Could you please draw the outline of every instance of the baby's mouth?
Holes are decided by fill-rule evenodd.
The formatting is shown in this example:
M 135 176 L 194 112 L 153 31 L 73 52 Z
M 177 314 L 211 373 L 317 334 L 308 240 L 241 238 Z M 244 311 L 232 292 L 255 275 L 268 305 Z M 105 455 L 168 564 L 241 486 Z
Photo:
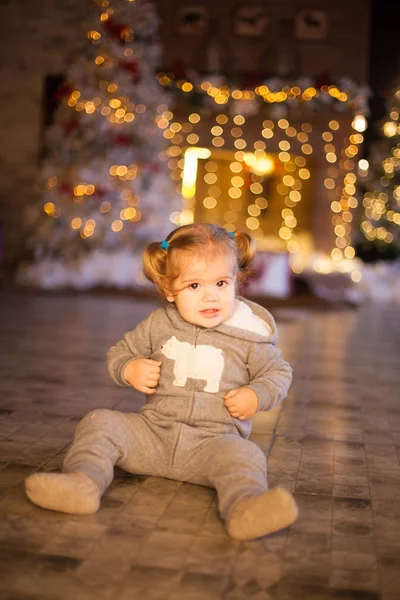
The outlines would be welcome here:
M 218 314 L 220 312 L 218 308 L 217 310 L 216 308 L 214 309 L 207 309 L 200 311 L 202 315 L 207 316 L 214 316 Z

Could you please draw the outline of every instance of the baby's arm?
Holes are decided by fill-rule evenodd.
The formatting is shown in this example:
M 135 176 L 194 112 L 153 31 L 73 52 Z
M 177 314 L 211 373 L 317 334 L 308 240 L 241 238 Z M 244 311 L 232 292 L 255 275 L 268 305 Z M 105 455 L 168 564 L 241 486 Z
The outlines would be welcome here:
M 232 416 L 244 420 L 250 417 L 260 410 L 266 410 L 274 408 L 278 403 L 286 397 L 292 378 L 292 370 L 289 364 L 280 357 L 280 351 L 271 344 L 255 344 L 250 354 L 248 366 L 250 378 L 250 383 L 246 386 L 229 391 L 224 398 L 225 405 Z
M 149 358 L 152 354 L 151 331 L 153 313 L 148 318 L 143 321 L 132 331 L 125 334 L 124 339 L 120 341 L 109 349 L 107 355 L 107 362 L 109 374 L 116 383 L 120 385 L 131 385 L 137 389 L 147 394 L 154 392 L 154 389 L 158 382 L 160 374 L 160 363 Z
M 286 397 L 292 381 L 292 368 L 286 361 L 281 358 L 281 353 L 279 349 L 270 343 L 264 344 L 255 344 L 250 354 L 248 365 L 250 380 L 248 387 L 258 396 L 258 410 L 268 410 L 274 408 Z

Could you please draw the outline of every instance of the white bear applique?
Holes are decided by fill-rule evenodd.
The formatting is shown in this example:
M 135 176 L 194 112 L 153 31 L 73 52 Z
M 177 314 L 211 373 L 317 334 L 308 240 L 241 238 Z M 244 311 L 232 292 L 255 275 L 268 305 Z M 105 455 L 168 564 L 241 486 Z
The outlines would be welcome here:
M 222 350 L 210 345 L 201 345 L 195 346 L 187 342 L 181 342 L 174 335 L 164 344 L 161 350 L 166 357 L 175 361 L 174 368 L 174 385 L 180 387 L 184 387 L 188 378 L 199 379 L 206 380 L 205 392 L 215 393 L 219 391 L 219 386 L 224 366 L 224 360 Z

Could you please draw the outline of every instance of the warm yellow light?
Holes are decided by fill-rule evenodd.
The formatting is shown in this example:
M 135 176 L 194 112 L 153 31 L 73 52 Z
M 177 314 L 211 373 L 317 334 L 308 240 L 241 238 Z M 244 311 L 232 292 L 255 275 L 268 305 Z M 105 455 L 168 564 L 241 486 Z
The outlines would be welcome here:
M 351 278 L 354 282 L 358 283 L 357 282 L 361 281 L 362 277 L 362 275 L 360 271 L 358 270 L 353 270 L 351 274 Z
M 395 122 L 389 121 L 383 125 L 383 131 L 385 136 L 389 137 L 393 137 L 397 132 L 397 125 Z
M 50 202 L 47 202 L 44 206 L 44 212 L 45 210 L 46 214 L 51 215 L 55 212 L 55 207 L 54 203 Z
M 235 176 L 231 178 L 231 182 L 234 187 L 240 187 L 244 185 L 244 180 L 242 177 L 238 176 Z
M 245 153 L 244 158 L 245 163 L 250 167 L 255 174 L 265 176 L 271 174 L 275 169 L 275 164 L 274 160 L 271 156 L 267 155 L 260 157 L 252 153 Z
M 214 137 L 212 140 L 212 144 L 216 147 L 220 147 L 224 145 L 225 143 L 224 139 L 221 137 Z M 235 146 L 237 142 L 240 142 L 243 140 L 238 140 L 235 142 Z M 244 144 L 246 143 L 244 142 L 243 142 Z
M 279 142 L 279 148 L 284 151 L 288 151 L 290 148 L 290 144 L 287 140 L 283 140 Z
M 243 166 L 238 162 L 232 162 L 230 165 L 230 170 L 235 173 L 238 173 L 242 171 L 243 170 Z
M 292 235 L 290 228 L 285 226 L 286 227 L 281 227 L 279 231 L 279 237 L 280 237 L 285 240 L 289 240 Z
M 344 251 L 345 257 L 351 259 L 355 257 L 355 250 L 353 247 L 349 246 L 347 246 Z
M 103 201 L 100 206 L 100 212 L 105 213 L 110 211 L 111 207 L 111 203 L 108 201 Z
M 121 165 L 117 167 L 116 171 L 116 175 L 120 177 L 122 177 L 126 175 L 128 171 L 128 169 L 125 165 Z
M 77 196 L 81 196 L 85 194 L 86 185 L 84 184 L 80 184 L 74 187 L 74 195 Z
M 263 129 L 261 133 L 264 138 L 268 139 L 272 138 L 274 134 L 272 130 L 273 129 L 266 128 L 264 129 Z
M 261 197 L 259 197 L 255 200 L 255 204 L 262 210 L 268 207 L 268 202 L 265 198 Z
M 361 133 L 367 129 L 367 122 L 364 116 L 360 114 L 356 114 L 352 122 L 352 128 Z
M 206 183 L 210 185 L 215 184 L 218 178 L 216 174 L 214 173 L 206 173 L 205 177 L 204 175 L 204 180 Z
M 222 127 L 218 126 L 214 126 L 211 128 L 211 132 L 213 136 L 221 136 L 223 132 L 223 131 Z
M 299 170 L 299 177 L 304 180 L 309 179 L 310 177 L 310 172 L 308 169 L 302 168 L 300 169 Z
M 186 139 L 189 144 L 196 144 L 199 140 L 199 136 L 196 134 L 192 134 L 194 133 L 190 134 L 189 134 Z
M 180 218 L 180 222 L 179 223 L 181 226 L 186 225 L 192 224 L 194 220 L 194 214 L 193 210 L 190 209 L 186 209 L 181 212 Z
M 331 178 L 327 178 L 324 180 L 324 184 L 327 189 L 331 189 L 330 190 L 335 188 L 335 181 Z
M 170 218 L 169 216 L 170 221 L 176 225 L 179 225 L 180 221 L 181 213 L 178 211 L 173 211 L 175 212 L 171 213 Z
M 261 210 L 256 204 L 253 204 L 249 205 L 247 210 L 248 210 L 249 215 L 256 217 L 260 215 L 261 211 Z
M 237 139 L 236 141 L 235 139 L 234 145 L 238 150 L 242 150 L 246 147 L 247 143 L 242 139 Z
M 195 196 L 196 184 L 197 173 L 198 157 L 196 149 L 188 149 L 185 153 L 185 159 L 183 172 L 182 185 L 182 194 L 185 199 L 190 199 Z
M 258 229 L 259 225 L 259 221 L 258 220 L 256 217 L 250 217 L 246 219 L 246 224 L 247 228 L 251 230 L 255 230 Z
M 80 218 L 73 218 L 71 222 L 71 226 L 73 229 L 77 229 L 81 227 L 82 221 Z
M 121 220 L 120 219 L 113 221 L 113 223 L 111 224 L 111 228 L 114 232 L 118 232 L 122 230 L 123 226 L 123 224 Z
M 209 158 L 211 154 L 211 150 L 207 148 L 197 147 L 189 149 L 192 151 L 192 150 L 196 152 L 197 157 L 200 159 L 205 159 Z
M 217 201 L 215 198 L 211 197 L 207 197 L 203 200 L 203 204 L 205 208 L 209 209 L 213 209 L 217 205 Z
M 312 146 L 309 144 L 303 144 L 301 147 L 302 152 L 305 154 L 311 154 L 313 150 Z
M 283 183 L 288 186 L 292 186 L 293 185 L 295 180 L 294 179 L 293 177 L 289 175 L 285 175 L 283 178 Z
M 301 199 L 301 195 L 299 191 L 293 190 L 289 193 L 289 198 L 294 202 L 299 202 Z
M 331 252 L 331 256 L 333 260 L 338 261 L 342 259 L 342 252 L 340 249 L 336 248 L 334 248 Z
M 228 191 L 228 195 L 233 199 L 237 199 L 241 197 L 242 195 L 242 191 L 237 187 L 230 187 Z
M 289 126 L 289 122 L 285 119 L 280 119 L 277 124 L 278 124 L 278 128 L 279 127 L 282 129 L 287 129 Z

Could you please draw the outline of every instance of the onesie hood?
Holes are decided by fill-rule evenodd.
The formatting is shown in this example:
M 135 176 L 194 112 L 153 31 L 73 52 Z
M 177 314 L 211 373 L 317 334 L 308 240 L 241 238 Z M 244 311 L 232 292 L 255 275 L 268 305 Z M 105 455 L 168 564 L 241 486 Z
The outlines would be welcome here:
M 274 344 L 278 342 L 278 334 L 276 325 L 274 319 L 268 310 L 242 297 L 236 297 L 236 303 L 235 310 L 232 316 L 214 329 L 227 334 L 232 337 L 247 341 L 262 343 L 268 342 Z

